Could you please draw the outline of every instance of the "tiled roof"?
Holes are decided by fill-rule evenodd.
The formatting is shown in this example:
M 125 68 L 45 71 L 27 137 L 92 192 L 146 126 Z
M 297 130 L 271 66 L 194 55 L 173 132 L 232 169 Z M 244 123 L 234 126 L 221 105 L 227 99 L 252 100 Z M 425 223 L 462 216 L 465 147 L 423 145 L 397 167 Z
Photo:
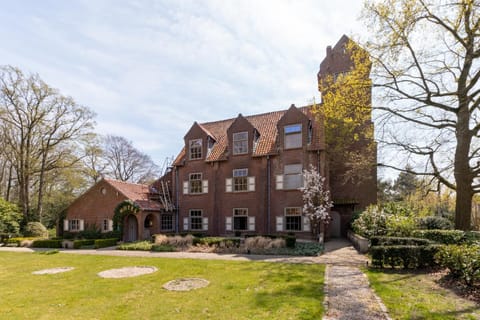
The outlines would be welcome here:
M 252 154 L 255 157 L 277 154 L 278 136 L 277 123 L 288 110 L 283 110 L 249 116 L 245 116 L 245 119 L 250 122 L 259 133 L 259 139 Z M 235 120 L 235 118 L 218 121 L 199 124 L 200 127 L 216 141 L 211 151 L 207 154 L 206 161 L 219 161 L 226 160 L 228 155 L 228 147 L 227 130 Z M 312 141 L 308 148 L 310 150 L 317 150 L 324 149 L 324 143 L 322 139 L 323 125 L 323 121 L 312 121 L 313 131 Z M 173 165 L 181 165 L 185 158 L 186 152 L 184 147 L 175 160 Z M 309 118 L 313 120 L 312 106 L 297 108 Z
M 124 195 L 124 196 L 138 204 L 142 210 L 160 210 L 162 207 L 159 202 L 150 200 L 149 195 L 150 189 L 148 185 L 131 183 L 110 179 L 103 179 L 108 183 L 114 188 Z

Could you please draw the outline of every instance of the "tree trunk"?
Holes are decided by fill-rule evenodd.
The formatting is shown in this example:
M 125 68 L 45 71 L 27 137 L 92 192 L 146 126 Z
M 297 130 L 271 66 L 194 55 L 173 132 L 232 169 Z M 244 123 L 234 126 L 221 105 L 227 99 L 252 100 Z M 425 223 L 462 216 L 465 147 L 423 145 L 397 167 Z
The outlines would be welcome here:
M 465 98 L 460 97 L 458 116 L 456 128 L 456 135 L 457 143 L 455 151 L 454 166 L 454 174 L 456 185 L 455 225 L 456 229 L 464 230 L 466 231 L 471 229 L 471 217 L 472 205 L 473 189 L 472 185 L 473 181 L 473 175 L 470 168 L 469 161 L 469 154 L 472 137 L 472 133 L 469 129 L 469 125 L 470 115 L 467 102 Z

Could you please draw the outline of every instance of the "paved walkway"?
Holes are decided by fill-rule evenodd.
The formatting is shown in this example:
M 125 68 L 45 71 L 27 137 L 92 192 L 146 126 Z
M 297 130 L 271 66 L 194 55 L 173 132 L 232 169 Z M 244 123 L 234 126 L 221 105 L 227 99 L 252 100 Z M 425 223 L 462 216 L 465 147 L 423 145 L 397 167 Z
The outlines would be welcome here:
M 370 287 L 366 276 L 358 267 L 367 265 L 368 259 L 365 255 L 360 255 L 346 239 L 335 239 L 325 243 L 325 253 L 318 257 L 304 257 L 257 255 L 231 254 L 171 252 L 120 251 L 113 248 L 107 248 L 96 250 L 77 250 L 59 249 L 62 253 L 71 254 L 82 254 L 139 257 L 150 257 L 222 260 L 259 261 L 296 263 L 319 263 L 327 265 L 325 279 L 325 290 L 326 298 L 324 302 L 326 313 L 322 320 L 365 320 L 390 319 L 383 304 Z M 47 250 L 47 249 L 16 248 L 0 247 L 0 251 L 29 252 Z

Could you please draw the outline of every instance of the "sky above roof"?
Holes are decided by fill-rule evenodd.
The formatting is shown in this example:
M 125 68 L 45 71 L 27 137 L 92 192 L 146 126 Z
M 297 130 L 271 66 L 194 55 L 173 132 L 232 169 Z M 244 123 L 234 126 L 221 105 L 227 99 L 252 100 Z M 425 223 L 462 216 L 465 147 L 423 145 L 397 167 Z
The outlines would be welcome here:
M 364 27 L 357 19 L 361 10 L 361 0 L 320 1 L 316 0 L 295 1 L 279 0 L 206 1 L 88 0 L 63 1 L 59 0 L 4 1 L 0 15 L 0 64 L 16 66 L 28 73 L 38 73 L 45 82 L 96 112 L 97 133 L 124 136 L 159 165 L 168 157 L 176 155 L 183 147 L 183 137 L 195 120 L 200 123 L 235 117 L 240 113 L 246 115 L 286 109 L 293 103 L 301 107 L 319 99 L 316 78 L 320 62 L 325 56 L 326 46 L 335 44 L 343 34 L 350 35 L 363 34 Z

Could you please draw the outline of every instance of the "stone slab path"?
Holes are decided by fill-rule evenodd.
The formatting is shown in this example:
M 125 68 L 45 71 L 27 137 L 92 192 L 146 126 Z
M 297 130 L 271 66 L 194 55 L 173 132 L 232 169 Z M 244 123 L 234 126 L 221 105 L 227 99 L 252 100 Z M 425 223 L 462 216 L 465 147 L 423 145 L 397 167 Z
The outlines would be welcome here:
M 371 288 L 367 277 L 359 268 L 367 264 L 368 259 L 365 255 L 359 254 L 347 240 L 337 240 L 326 242 L 325 253 L 318 258 L 327 265 L 325 277 L 325 287 L 324 291 L 326 296 L 324 303 L 326 310 L 323 320 L 380 320 L 389 319 L 386 308 L 378 297 Z

